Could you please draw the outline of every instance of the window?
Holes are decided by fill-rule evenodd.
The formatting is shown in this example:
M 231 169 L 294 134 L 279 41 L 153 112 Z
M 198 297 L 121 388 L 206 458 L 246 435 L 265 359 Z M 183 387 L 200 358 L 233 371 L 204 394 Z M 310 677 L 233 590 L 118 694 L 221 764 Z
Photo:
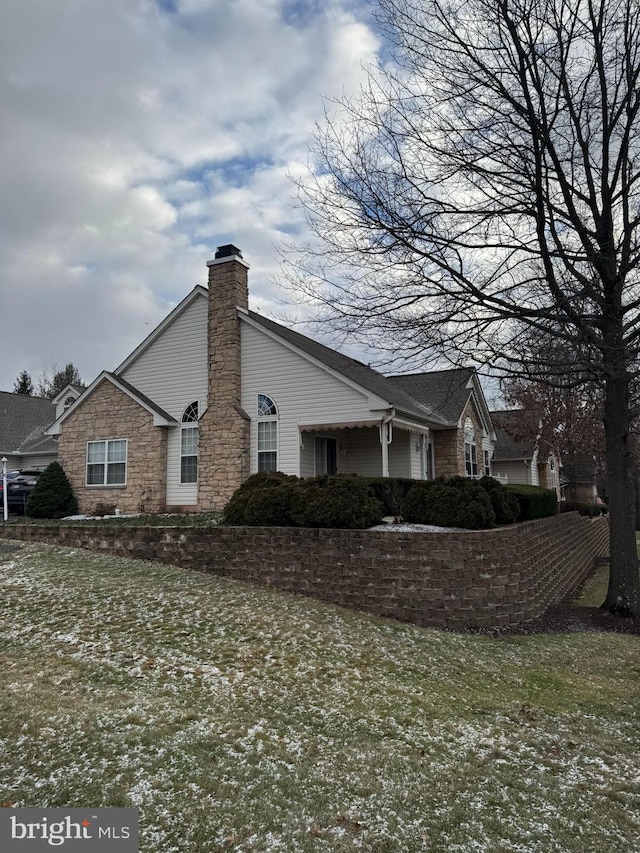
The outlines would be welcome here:
M 315 437 L 315 471 L 316 475 L 327 474 L 332 475 L 337 473 L 337 443 L 335 438 Z
M 73 396 L 68 396 L 64 401 L 63 406 L 65 410 L 74 402 L 76 398 Z
M 490 451 L 485 449 L 483 452 L 484 460 L 484 472 L 485 476 L 491 476 L 491 470 Z
M 199 429 L 198 423 L 199 413 L 198 401 L 194 401 L 186 407 L 182 417 L 181 430 L 181 447 L 180 484 L 187 484 L 197 483 L 198 473 L 198 451 Z
M 263 394 L 258 394 L 257 452 L 258 471 L 277 471 L 278 431 L 278 414 L 276 405 L 271 398 Z
M 87 443 L 87 471 L 86 480 L 88 485 L 124 486 L 126 482 L 127 452 L 127 439 L 91 441 Z
M 472 420 L 467 418 L 464 425 L 465 463 L 466 475 L 470 477 L 477 476 L 478 472 L 477 455 L 477 450 L 475 442 L 475 432 Z

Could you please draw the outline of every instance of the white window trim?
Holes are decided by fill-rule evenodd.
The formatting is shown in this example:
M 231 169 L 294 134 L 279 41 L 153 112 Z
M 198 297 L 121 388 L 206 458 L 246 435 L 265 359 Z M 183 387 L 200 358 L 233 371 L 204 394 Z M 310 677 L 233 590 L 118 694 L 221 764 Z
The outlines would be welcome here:
M 85 466 L 85 487 L 92 489 L 103 489 L 126 488 L 128 477 L 128 439 L 124 438 L 114 438 L 112 439 L 98 439 L 87 441 L 86 445 Z M 108 452 L 108 445 L 112 442 L 120 442 L 125 441 L 125 458 L 124 462 L 125 468 L 125 477 L 123 483 L 106 483 L 109 462 L 107 462 Z M 89 444 L 105 444 L 104 483 L 88 483 L 89 453 Z M 123 464 L 120 462 L 112 464 Z M 103 464 L 101 463 L 90 463 L 93 464 Z
M 190 488 L 197 486 L 200 472 L 199 449 L 199 423 L 201 412 L 200 400 L 194 400 L 185 407 L 182 417 L 183 419 L 188 409 L 195 404 L 197 408 L 198 416 L 197 420 L 188 420 L 190 421 L 181 420 L 180 428 L 179 449 L 179 481 L 178 485 L 181 487 Z M 182 461 L 186 456 L 190 457 L 195 454 L 182 454 L 182 443 L 183 431 L 186 429 L 197 429 L 196 462 L 196 479 L 193 481 L 183 481 L 182 476 Z
M 261 471 L 260 462 L 261 454 L 271 453 L 275 453 L 275 466 L 274 471 L 279 471 L 279 444 L 280 440 L 279 417 L 279 408 L 276 402 L 272 396 L 264 392 L 259 392 L 256 397 L 256 411 L 259 411 L 259 397 L 265 397 L 270 400 L 276 410 L 276 414 L 262 415 L 257 414 L 256 423 L 257 421 L 256 434 L 256 471 Z M 275 451 L 271 450 L 260 450 L 260 423 L 276 423 L 276 432 Z
M 465 473 L 467 477 L 478 477 L 478 471 L 477 448 L 475 441 L 476 430 L 471 418 L 467 417 L 464 423 L 464 431 L 463 429 L 464 441 Z M 469 461 L 467 463 L 467 448 L 468 450 L 468 457 Z

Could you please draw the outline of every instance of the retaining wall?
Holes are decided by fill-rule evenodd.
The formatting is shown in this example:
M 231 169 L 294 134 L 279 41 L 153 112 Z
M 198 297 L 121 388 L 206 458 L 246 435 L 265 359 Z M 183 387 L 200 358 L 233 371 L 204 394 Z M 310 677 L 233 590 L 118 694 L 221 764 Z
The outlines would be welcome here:
M 348 607 L 425 626 L 453 628 L 507 626 L 532 620 L 576 589 L 585 580 L 596 558 L 608 555 L 609 531 L 607 518 L 588 519 L 572 513 L 488 531 L 422 533 L 282 528 L 219 527 L 204 531 L 194 528 L 7 524 L 0 527 L 0 537 L 35 541 L 172 564 L 255 584 L 266 585 Z

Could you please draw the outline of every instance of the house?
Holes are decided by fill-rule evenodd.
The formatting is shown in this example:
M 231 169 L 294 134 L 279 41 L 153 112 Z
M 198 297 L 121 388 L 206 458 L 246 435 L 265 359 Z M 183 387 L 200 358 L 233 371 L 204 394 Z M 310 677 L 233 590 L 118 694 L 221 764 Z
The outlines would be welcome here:
M 491 411 L 491 419 L 495 427 L 496 441 L 493 459 L 493 475 L 505 479 L 511 484 L 528 484 L 554 489 L 560 499 L 560 460 L 554 451 L 538 439 L 524 436 L 528 433 L 532 435 L 535 429 L 527 429 L 527 420 L 531 423 L 531 418 L 527 419 L 522 410 Z
M 56 459 L 58 450 L 56 441 L 45 432 L 54 419 L 56 411 L 55 405 L 51 399 L 0 391 L 0 458 L 6 458 L 7 471 L 23 469 L 42 469 Z
M 245 477 L 259 470 L 277 470 L 304 477 L 322 473 L 356 473 L 361 475 L 423 478 L 456 474 L 480 475 L 490 467 L 495 435 L 482 390 L 474 373 L 469 370 L 387 377 L 363 364 L 248 309 L 248 265 L 235 245 L 220 246 L 209 267 L 208 289 L 197 285 L 149 336 L 112 372 L 105 371 L 60 413 L 48 432 L 58 438 L 59 460 L 69 477 L 82 509 L 89 512 L 98 504 L 116 505 L 123 511 L 205 510 L 222 508 Z
M 584 456 L 577 458 L 572 458 L 564 461 L 561 474 L 561 486 L 563 499 L 571 501 L 578 501 L 590 503 L 596 503 L 599 497 L 597 484 L 599 471 L 595 457 Z M 600 471 L 600 479 L 603 476 Z

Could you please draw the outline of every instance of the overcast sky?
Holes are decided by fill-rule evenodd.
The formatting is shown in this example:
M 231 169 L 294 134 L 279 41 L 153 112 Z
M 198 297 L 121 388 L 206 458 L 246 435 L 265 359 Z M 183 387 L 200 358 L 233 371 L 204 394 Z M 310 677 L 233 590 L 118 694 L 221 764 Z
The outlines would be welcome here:
M 294 189 L 287 175 L 299 173 L 307 159 L 313 123 L 323 117 L 323 98 L 356 90 L 380 45 L 363 0 L 19 0 L 0 4 L 0 307 L 1 327 L 0 390 L 11 390 L 20 370 L 32 373 L 72 361 L 88 384 L 102 369 L 113 369 L 196 284 L 206 284 L 206 264 L 219 244 L 236 243 L 250 264 L 250 305 L 268 315 L 279 310 L 277 246 L 284 240 L 304 236 L 304 225 L 293 201 Z

